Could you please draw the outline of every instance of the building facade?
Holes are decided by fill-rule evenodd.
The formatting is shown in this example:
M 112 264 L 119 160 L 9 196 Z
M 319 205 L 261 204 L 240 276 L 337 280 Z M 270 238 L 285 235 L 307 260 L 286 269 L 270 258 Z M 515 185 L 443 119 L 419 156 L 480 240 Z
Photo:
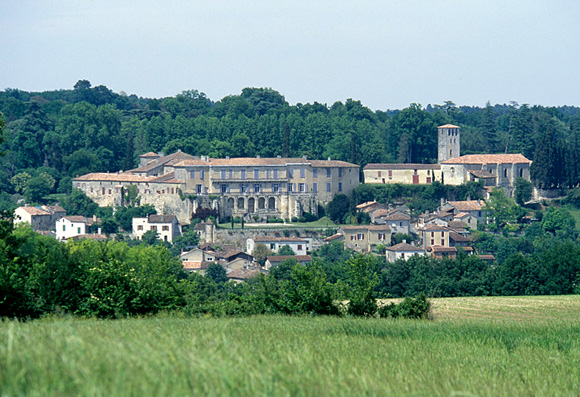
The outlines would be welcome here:
M 143 165 L 137 169 L 115 174 L 103 173 L 93 173 L 73 179 L 73 187 L 81 190 L 101 206 L 123 205 L 130 187 L 134 185 L 141 204 L 153 204 L 159 213 L 176 214 L 182 223 L 188 222 L 199 206 L 205 206 L 218 211 L 220 217 L 245 217 L 247 221 L 259 221 L 273 217 L 286 219 L 302 216 L 304 212 L 318 213 L 318 204 L 327 204 L 338 194 L 349 195 L 359 184 L 359 165 L 333 160 L 309 160 L 305 158 L 238 158 L 214 159 L 206 157 L 196 158 L 182 153 L 156 158 L 154 152 L 142 156 Z
M 176 216 L 172 215 L 149 215 L 146 217 L 133 218 L 132 222 L 133 234 L 137 240 L 141 240 L 146 232 L 151 231 L 155 231 L 160 240 L 171 242 L 182 233 Z

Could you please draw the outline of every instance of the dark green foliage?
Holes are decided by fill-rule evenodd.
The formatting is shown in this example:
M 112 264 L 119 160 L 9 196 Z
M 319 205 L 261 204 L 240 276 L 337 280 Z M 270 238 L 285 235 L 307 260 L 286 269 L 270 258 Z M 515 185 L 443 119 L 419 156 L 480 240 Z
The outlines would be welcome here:
M 228 281 L 226 274 L 226 271 L 224 267 L 217 263 L 213 263 L 209 264 L 205 274 L 205 276 L 211 279 L 215 282 L 219 284 L 220 283 L 224 283 Z
M 377 310 L 377 305 L 374 293 L 374 289 L 378 282 L 378 278 L 374 264 L 370 258 L 360 255 L 347 261 L 349 277 L 349 302 L 347 312 L 352 315 L 361 316 L 373 316 Z
M 143 206 L 133 207 L 119 207 L 116 209 L 115 218 L 123 230 L 130 232 L 132 231 L 132 219 L 136 217 L 145 217 L 152 214 L 156 214 L 156 209 L 152 205 L 148 204 Z
M 337 194 L 333 199 L 327 206 L 326 212 L 331 220 L 336 223 L 342 223 L 345 217 L 348 213 L 350 208 L 350 200 L 346 195 L 342 194 Z
M 380 318 L 398 318 L 421 319 L 428 319 L 431 309 L 431 304 L 426 295 L 425 294 L 421 294 L 414 298 L 407 297 L 399 304 L 392 303 L 383 306 L 377 311 Z
M 281 249 L 278 250 L 277 255 L 285 256 L 288 255 L 296 255 L 296 254 L 292 249 L 290 246 L 286 245 L 283 246 L 279 248 Z
M 533 191 L 533 184 L 525 179 L 519 177 L 515 179 L 514 185 L 515 189 L 514 193 L 514 197 L 517 204 L 522 205 L 531 199 Z
M 85 193 L 78 189 L 73 189 L 71 194 L 65 197 L 61 202 L 62 207 L 66 210 L 68 215 L 81 215 L 89 217 L 94 215 L 97 210 L 98 205 L 85 195 Z

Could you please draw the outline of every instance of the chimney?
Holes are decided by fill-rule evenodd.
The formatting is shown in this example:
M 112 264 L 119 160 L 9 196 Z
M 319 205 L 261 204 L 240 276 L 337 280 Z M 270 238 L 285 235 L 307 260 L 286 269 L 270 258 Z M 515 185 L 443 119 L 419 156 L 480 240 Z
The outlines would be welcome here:
M 226 156 L 226 159 L 230 159 L 230 156 Z
M 281 155 L 277 155 L 277 158 L 280 159 L 281 157 Z
M 96 215 L 93 215 L 93 221 L 96 222 L 97 220 L 97 219 Z
M 403 238 L 402 243 L 406 244 L 408 242 L 406 241 L 408 240 L 404 239 Z
M 102 229 L 100 228 L 97 229 L 97 234 L 102 234 Z
M 440 204 L 442 210 L 443 208 L 444 203 L 445 205 L 445 199 L 443 197 L 440 199 Z
M 302 158 L 305 160 L 307 160 L 307 156 L 305 155 L 304 154 Z
M 328 157 L 327 160 L 330 161 L 331 161 L 331 157 Z
M 260 159 L 260 155 L 256 155 L 256 158 L 259 159 Z
M 471 198 L 468 194 L 467 199 L 468 202 L 469 200 L 470 202 Z

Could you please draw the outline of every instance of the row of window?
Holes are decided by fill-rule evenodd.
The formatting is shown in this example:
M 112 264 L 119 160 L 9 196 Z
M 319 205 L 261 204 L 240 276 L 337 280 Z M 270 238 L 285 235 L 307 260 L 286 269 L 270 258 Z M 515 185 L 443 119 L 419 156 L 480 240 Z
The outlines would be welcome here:
M 239 184 L 239 193 L 263 193 L 263 184 L 252 184 L 252 191 L 249 184 Z M 287 183 L 287 192 L 308 192 L 308 183 Z M 230 193 L 230 184 L 220 184 L 220 193 L 225 194 Z M 280 184 L 275 183 L 271 185 L 271 193 L 278 193 L 282 191 Z M 318 183 L 314 182 L 311 187 L 313 192 L 318 192 Z M 327 181 L 326 186 L 326 192 L 331 192 L 331 183 Z M 202 185 L 197 185 L 197 192 L 202 194 Z M 342 191 L 342 182 L 338 182 L 338 191 Z
M 279 179 L 279 174 L 278 169 L 265 169 L 265 179 Z M 302 168 L 296 169 L 288 168 L 287 173 L 289 178 L 293 178 L 295 170 L 299 171 L 300 178 L 306 178 L 306 169 Z M 189 173 L 191 179 L 195 179 L 197 171 L 198 178 L 203 180 L 205 176 L 205 170 L 201 169 L 202 170 L 190 170 Z M 229 170 L 221 170 L 220 175 L 221 179 L 234 179 L 234 170 Z M 253 172 L 253 179 L 261 179 L 264 175 L 264 170 L 256 169 Z M 318 178 L 318 168 L 312 168 L 312 178 Z M 240 179 L 246 179 L 247 175 L 246 170 L 240 170 Z M 332 174 L 332 168 L 325 168 L 326 172 L 326 177 L 330 178 Z M 338 168 L 338 176 L 342 178 L 344 170 L 342 168 Z
M 358 233 L 358 234 L 350 236 L 351 241 L 364 240 L 365 238 L 365 234 L 363 233 Z M 385 233 L 378 233 L 378 237 L 377 235 L 378 240 L 382 241 L 386 240 L 387 236 L 387 234 Z
M 151 225 L 149 230 L 152 231 L 157 231 L 158 229 L 156 225 Z M 144 229 L 144 225 L 137 225 L 137 230 L 139 231 L 143 231 Z M 166 226 L 162 226 L 162 231 L 169 231 L 169 226 L 165 225 Z

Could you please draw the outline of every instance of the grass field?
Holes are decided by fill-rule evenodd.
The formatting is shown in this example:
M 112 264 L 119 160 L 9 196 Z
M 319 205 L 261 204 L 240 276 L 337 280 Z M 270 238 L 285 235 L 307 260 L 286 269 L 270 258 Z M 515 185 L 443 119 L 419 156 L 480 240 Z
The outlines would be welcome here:
M 264 316 L 245 318 L 182 318 L 171 316 L 113 321 L 52 319 L 23 323 L 5 321 L 0 323 L 0 395 L 217 395 L 353 395 L 549 395 L 578 395 L 580 388 L 580 296 L 551 297 L 434 299 L 433 321 L 389 320 L 344 318 Z

